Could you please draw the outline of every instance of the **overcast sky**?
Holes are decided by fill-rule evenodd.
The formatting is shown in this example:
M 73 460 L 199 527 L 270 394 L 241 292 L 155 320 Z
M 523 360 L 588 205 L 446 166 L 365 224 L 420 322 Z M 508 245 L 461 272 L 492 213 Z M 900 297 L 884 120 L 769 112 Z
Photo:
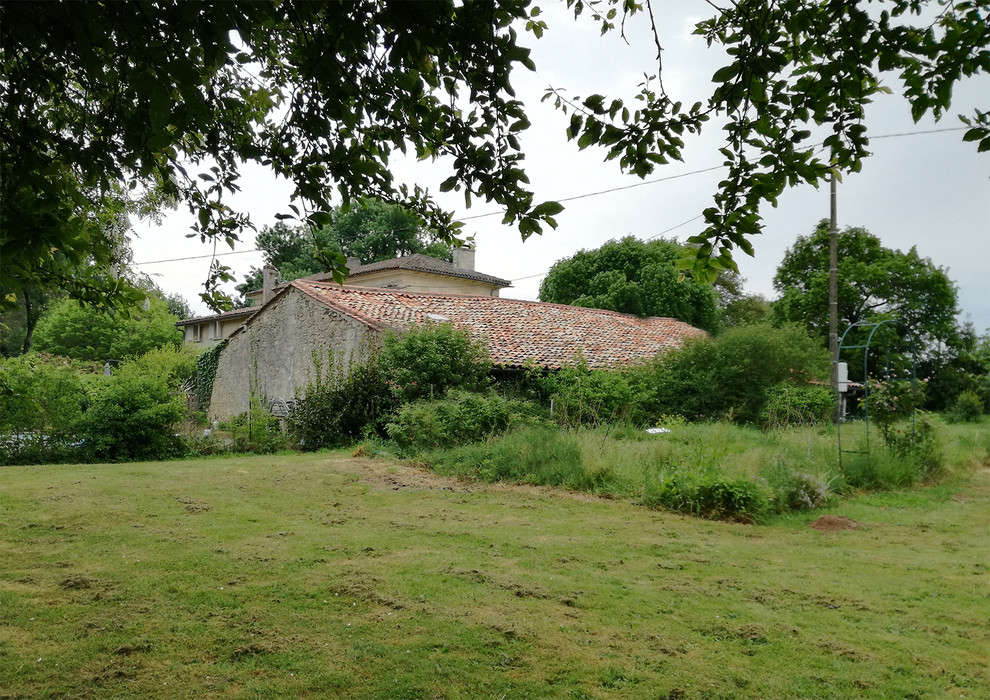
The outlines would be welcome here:
M 449 173 L 442 163 L 393 162 L 397 179 L 429 188 L 439 202 L 465 219 L 465 231 L 476 236 L 477 270 L 514 281 L 502 296 L 536 300 L 542 276 L 557 260 L 629 234 L 644 239 L 660 236 L 682 240 L 703 230 L 700 214 L 709 205 L 722 170 L 699 172 L 721 165 L 720 134 L 716 125 L 687 145 L 685 162 L 661 167 L 644 181 L 619 172 L 616 162 L 604 163 L 602 149 L 579 150 L 564 137 L 568 118 L 540 99 L 550 84 L 582 97 L 595 93 L 629 99 L 646 73 L 656 73 L 655 47 L 643 21 L 627 25 L 628 45 L 616 34 L 602 38 L 587 17 L 575 23 L 563 10 L 552 6 L 546 14 L 549 30 L 540 41 L 528 34 L 523 41 L 532 47 L 537 72 L 519 70 L 512 74 L 518 97 L 526 102 L 533 127 L 522 137 L 526 168 L 538 201 L 593 195 L 566 202 L 556 229 L 522 242 L 517 231 L 501 224 L 496 205 L 477 202 L 467 211 L 459 193 L 439 193 L 439 184 Z M 864 226 L 888 247 L 903 250 L 916 246 L 920 254 L 946 270 L 959 289 L 960 320 L 973 322 L 979 332 L 990 328 L 990 286 L 987 282 L 990 251 L 990 153 L 977 154 L 975 144 L 962 143 L 961 125 L 955 116 L 913 123 L 906 103 L 895 96 L 884 96 L 873 105 L 868 117 L 872 154 L 859 174 L 846 176 L 838 191 L 839 227 Z M 183 235 L 190 232 L 191 217 L 183 209 L 167 214 L 161 227 L 136 221 L 135 259 L 141 271 L 150 274 L 166 292 L 183 294 L 197 313 L 208 313 L 198 296 L 208 271 L 209 257 L 150 265 L 159 260 L 209 255 L 213 249 Z M 708 98 L 712 73 L 724 63 L 724 57 L 691 34 L 694 23 L 708 14 L 709 6 L 699 0 L 663 4 L 657 18 L 663 47 L 664 83 L 669 95 L 688 104 Z M 747 291 L 773 298 L 772 277 L 787 248 L 829 214 L 828 186 L 786 190 L 777 209 L 766 209 L 764 233 L 754 240 L 755 258 L 737 254 Z M 245 168 L 244 191 L 230 202 L 248 213 L 258 228 L 275 223 L 274 214 L 286 211 L 292 186 L 257 167 Z M 985 104 L 990 87 L 987 76 L 963 84 L 954 95 L 953 115 Z M 241 278 L 253 266 L 262 266 L 261 254 L 244 252 L 219 258 Z M 246 232 L 237 251 L 254 249 L 253 233 Z

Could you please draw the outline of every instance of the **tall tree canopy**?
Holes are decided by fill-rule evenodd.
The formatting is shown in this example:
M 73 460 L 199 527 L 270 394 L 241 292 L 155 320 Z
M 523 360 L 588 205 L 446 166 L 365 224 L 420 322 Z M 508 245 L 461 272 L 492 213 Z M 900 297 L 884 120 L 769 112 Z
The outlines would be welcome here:
M 838 310 L 841 334 L 844 327 L 860 321 L 870 321 L 896 318 L 913 334 L 919 350 L 954 341 L 957 331 L 956 317 L 957 289 L 944 270 L 918 254 L 914 247 L 906 253 L 884 247 L 876 236 L 862 228 L 849 227 L 838 234 Z M 810 236 L 803 236 L 787 251 L 774 279 L 774 287 L 781 296 L 773 305 L 775 320 L 804 324 L 810 333 L 826 341 L 828 332 L 829 290 L 829 222 L 823 219 Z
M 536 203 L 526 184 L 519 135 L 530 123 L 510 84 L 514 67 L 535 68 L 518 32 L 541 36 L 548 26 L 528 0 L 419 2 L 263 0 L 217 3 L 158 1 L 10 3 L 0 5 L 2 104 L 0 108 L 0 279 L 51 284 L 59 254 L 75 263 L 91 258 L 104 267 L 112 263 L 112 247 L 99 240 L 95 220 L 112 202 L 146 194 L 180 199 L 196 216 L 196 234 L 233 243 L 249 219 L 223 202 L 238 187 L 239 169 L 244 162 L 260 162 L 295 183 L 294 202 L 285 215 L 318 227 L 329 223 L 332 204 L 364 195 L 407 204 L 444 237 L 456 236 L 460 226 L 424 192 L 396 186 L 388 162 L 397 149 L 422 159 L 443 157 L 451 173 L 440 188 L 503 205 L 505 223 L 516 225 L 523 237 L 540 232 L 562 208 L 557 202 Z M 665 90 L 661 71 L 644 83 L 632 107 L 598 93 L 583 99 L 553 90 L 547 95 L 571 115 L 568 132 L 581 148 L 599 144 L 628 172 L 644 177 L 658 165 L 682 158 L 685 133 L 698 133 L 712 116 L 724 127 L 726 176 L 720 184 L 696 247 L 695 277 L 713 279 L 718 266 L 733 268 L 733 249 L 752 250 L 748 239 L 760 229 L 759 209 L 792 183 L 819 183 L 831 170 L 857 171 L 868 150 L 865 110 L 888 76 L 899 81 L 916 120 L 928 112 L 939 118 L 950 108 L 953 87 L 966 76 L 990 71 L 988 6 L 973 0 L 882 0 L 867 4 L 813 0 L 740 0 L 712 10 L 696 31 L 729 55 L 728 63 L 714 74 L 711 97 L 687 109 Z M 651 2 L 565 0 L 576 16 L 599 23 L 603 33 L 637 20 L 658 26 Z M 990 149 L 990 112 L 975 112 L 964 138 Z M 103 299 L 119 292 L 111 275 L 79 283 L 77 293 Z M 215 262 L 208 290 L 230 272 Z M 815 125 L 828 133 L 820 154 Z M 207 301 L 224 301 L 209 290 Z
M 558 261 L 551 269 L 540 285 L 540 301 L 606 309 L 643 316 L 671 317 L 710 331 L 717 330 L 717 296 L 711 285 L 700 284 L 689 278 L 679 281 L 677 262 L 683 250 L 677 243 L 661 240 L 643 242 L 631 236 L 618 240 L 613 240 L 594 250 L 583 250 L 571 257 Z
M 66 298 L 54 303 L 40 319 L 35 334 L 34 350 L 81 360 L 97 361 L 116 360 L 139 356 L 156 348 L 170 346 L 179 347 L 183 334 L 174 325 L 180 318 L 169 311 L 169 302 L 154 294 L 148 296 L 144 305 L 132 308 L 126 312 L 104 311 L 90 305 L 83 305 L 74 299 Z
M 327 261 L 326 251 L 357 259 L 363 264 L 421 252 L 447 261 L 451 257 L 450 247 L 442 241 L 439 235 L 425 228 L 421 218 L 400 206 L 364 198 L 346 211 L 334 210 L 330 225 L 318 229 L 302 226 L 290 226 L 283 222 L 263 229 L 256 238 L 256 246 L 264 252 L 265 263 L 278 268 L 281 278 L 287 281 L 332 269 L 332 263 Z M 262 287 L 262 270 L 253 267 L 236 289 L 242 296 Z

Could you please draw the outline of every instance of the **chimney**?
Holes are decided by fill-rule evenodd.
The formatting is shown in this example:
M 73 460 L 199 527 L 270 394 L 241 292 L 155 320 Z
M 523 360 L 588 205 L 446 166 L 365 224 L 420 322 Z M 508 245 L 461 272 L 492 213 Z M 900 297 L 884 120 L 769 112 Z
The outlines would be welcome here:
M 350 257 L 350 256 L 346 258 L 346 265 L 350 274 L 352 272 L 358 267 L 362 265 L 358 257 Z
M 452 253 L 452 263 L 455 268 L 463 270 L 474 271 L 475 267 L 475 251 L 472 247 L 464 246 L 465 247 L 453 248 Z
M 262 305 L 267 304 L 270 299 L 274 296 L 274 288 L 280 281 L 278 269 L 270 265 L 266 265 L 262 270 L 263 282 Z

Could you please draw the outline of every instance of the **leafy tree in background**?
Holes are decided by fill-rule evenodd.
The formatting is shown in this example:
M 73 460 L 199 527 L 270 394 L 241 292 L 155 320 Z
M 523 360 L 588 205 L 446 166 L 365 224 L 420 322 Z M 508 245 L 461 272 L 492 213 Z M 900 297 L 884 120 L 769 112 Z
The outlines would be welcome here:
M 346 211 L 335 210 L 331 225 L 318 229 L 290 225 L 280 222 L 271 227 L 265 227 L 256 239 L 257 247 L 265 251 L 265 263 L 278 268 L 282 280 L 289 281 L 321 272 L 328 272 L 330 267 L 320 251 L 328 251 L 359 259 L 362 264 L 418 253 L 449 260 L 451 247 L 441 241 L 438 235 L 424 228 L 422 219 L 402 207 L 364 198 Z M 262 270 L 252 267 L 242 283 L 235 287 L 242 297 L 262 286 Z
M 828 353 L 798 325 L 786 325 L 779 328 L 759 324 L 731 328 L 717 338 L 696 338 L 688 340 L 684 347 L 660 355 L 647 366 L 630 370 L 630 380 L 641 400 L 641 409 L 652 421 L 661 415 L 682 415 L 691 420 L 718 420 L 729 419 L 744 423 L 756 423 L 766 403 L 769 390 L 779 384 L 797 385 L 828 376 Z
M 930 379 L 926 388 L 926 410 L 950 411 L 963 393 L 973 393 L 983 405 L 983 410 L 990 412 L 990 330 L 979 337 L 972 324 L 968 323 L 960 327 L 956 342 L 942 347 L 922 361 L 919 370 L 920 376 Z
M 718 312 L 718 326 L 723 329 L 736 326 L 758 324 L 770 320 L 771 310 L 770 303 L 760 295 L 745 294 L 744 287 L 745 279 L 737 272 L 729 270 L 723 270 L 718 275 L 713 285 L 717 296 Z
M 158 2 L 139 3 L 4 3 L 0 8 L 3 99 L 0 109 L 0 279 L 53 287 L 60 274 L 53 262 L 60 254 L 75 264 L 91 258 L 101 269 L 111 263 L 111 248 L 96 238 L 94 220 L 111 197 L 154 195 L 182 201 L 196 216 L 196 234 L 233 244 L 249 219 L 225 204 L 224 197 L 237 190 L 242 163 L 262 163 L 295 183 L 291 216 L 319 228 L 330 223 L 334 193 L 344 204 L 361 195 L 406 204 L 448 242 L 460 227 L 421 190 L 399 187 L 390 172 L 389 158 L 397 150 L 450 165 L 441 189 L 463 191 L 468 204 L 476 198 L 501 204 L 524 238 L 541 231 L 563 208 L 555 202 L 536 203 L 527 186 L 519 137 L 529 126 L 525 106 L 513 96 L 512 69 L 536 69 L 517 31 L 542 36 L 548 25 L 529 1 L 388 3 L 375 0 L 318 3 L 271 0 L 235 3 Z M 714 75 L 709 99 L 687 108 L 665 89 L 659 63 L 661 45 L 652 3 L 567 1 L 568 7 L 606 33 L 634 21 L 650 22 L 659 52 L 657 77 L 644 82 L 632 107 L 598 94 L 582 99 L 554 90 L 546 95 L 571 115 L 567 134 L 582 148 L 599 145 L 628 172 L 644 177 L 657 166 L 681 159 L 687 133 L 699 133 L 712 116 L 724 131 L 726 173 L 705 216 L 707 228 L 692 240 L 696 280 L 714 279 L 719 268 L 732 268 L 735 248 L 753 254 L 749 238 L 760 230 L 759 210 L 791 184 L 820 182 L 834 170 L 858 172 L 867 153 L 866 107 L 889 78 L 899 82 L 915 120 L 929 113 L 940 119 L 950 108 L 953 88 L 966 77 L 990 71 L 987 6 L 971 0 L 888 0 L 871 3 L 741 0 L 712 10 L 696 31 L 730 58 Z M 964 139 L 990 150 L 990 111 L 970 114 Z M 76 293 L 107 302 L 122 292 L 106 275 L 78 286 Z M 214 260 L 204 298 L 215 306 L 226 302 L 215 286 L 232 275 Z M 342 273 L 344 257 L 327 254 L 326 262 Z M 827 135 L 820 154 L 816 125 Z
M 717 307 L 716 294 L 710 285 L 698 284 L 690 278 L 681 280 L 676 264 L 683 251 L 678 244 L 663 240 L 644 242 L 631 236 L 618 240 L 612 240 L 597 249 L 580 251 L 573 256 L 559 261 L 553 266 L 541 284 L 539 296 L 541 301 L 612 310 L 642 316 L 672 317 L 711 332 L 717 329 Z
M 163 293 L 162 298 L 165 303 L 169 313 L 174 316 L 180 319 L 187 319 L 192 317 L 192 310 L 187 300 L 182 295 L 177 293 L 167 294 Z
M 165 346 L 179 346 L 183 334 L 174 326 L 179 318 L 169 312 L 168 303 L 153 295 L 148 297 L 147 308 L 137 307 L 126 313 L 122 311 L 111 313 L 65 298 L 54 304 L 39 322 L 35 335 L 35 348 L 40 351 L 81 360 L 102 361 L 143 355 L 153 349 Z
M 363 264 L 419 253 L 449 261 L 451 254 L 450 246 L 436 233 L 426 228 L 421 218 L 414 213 L 401 207 L 376 200 L 365 199 L 345 211 L 337 211 L 329 228 L 332 241 L 345 256 L 356 258 Z
M 884 247 L 878 238 L 864 229 L 848 227 L 838 235 L 838 313 L 841 333 L 847 326 L 862 321 L 898 319 L 913 336 L 919 355 L 936 351 L 940 345 L 954 343 L 957 336 L 957 291 L 946 271 L 919 255 L 914 247 L 906 253 Z M 829 303 L 829 223 L 824 219 L 810 236 L 803 236 L 787 251 L 774 279 L 774 287 L 781 296 L 772 306 L 775 321 L 799 323 L 823 343 L 827 343 Z

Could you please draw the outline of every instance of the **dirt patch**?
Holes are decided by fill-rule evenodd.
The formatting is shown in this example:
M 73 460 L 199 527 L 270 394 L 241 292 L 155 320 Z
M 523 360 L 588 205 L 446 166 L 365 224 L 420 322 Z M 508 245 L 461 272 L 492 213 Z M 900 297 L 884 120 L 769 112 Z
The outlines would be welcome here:
M 593 501 L 610 500 L 605 496 L 571 491 L 544 486 L 502 482 L 490 483 L 462 480 L 438 475 L 427 467 L 413 463 L 402 463 L 358 455 L 348 458 L 334 460 L 329 464 L 333 468 L 356 474 L 361 482 L 374 487 L 398 491 L 407 489 L 438 490 L 460 493 L 487 492 L 511 492 L 582 501 Z
M 62 590 L 86 590 L 98 587 L 98 582 L 94 579 L 84 575 L 77 575 L 66 578 L 58 584 Z
M 355 457 L 332 460 L 330 466 L 335 469 L 352 473 L 358 476 L 361 482 L 374 487 L 398 491 L 406 489 L 443 490 L 458 492 L 469 492 L 475 489 L 473 484 L 440 476 L 423 466 L 399 463 L 388 460 L 357 456 Z
M 835 532 L 847 530 L 857 530 L 863 527 L 860 523 L 845 516 L 823 515 L 807 525 L 809 527 L 815 529 L 821 532 Z

